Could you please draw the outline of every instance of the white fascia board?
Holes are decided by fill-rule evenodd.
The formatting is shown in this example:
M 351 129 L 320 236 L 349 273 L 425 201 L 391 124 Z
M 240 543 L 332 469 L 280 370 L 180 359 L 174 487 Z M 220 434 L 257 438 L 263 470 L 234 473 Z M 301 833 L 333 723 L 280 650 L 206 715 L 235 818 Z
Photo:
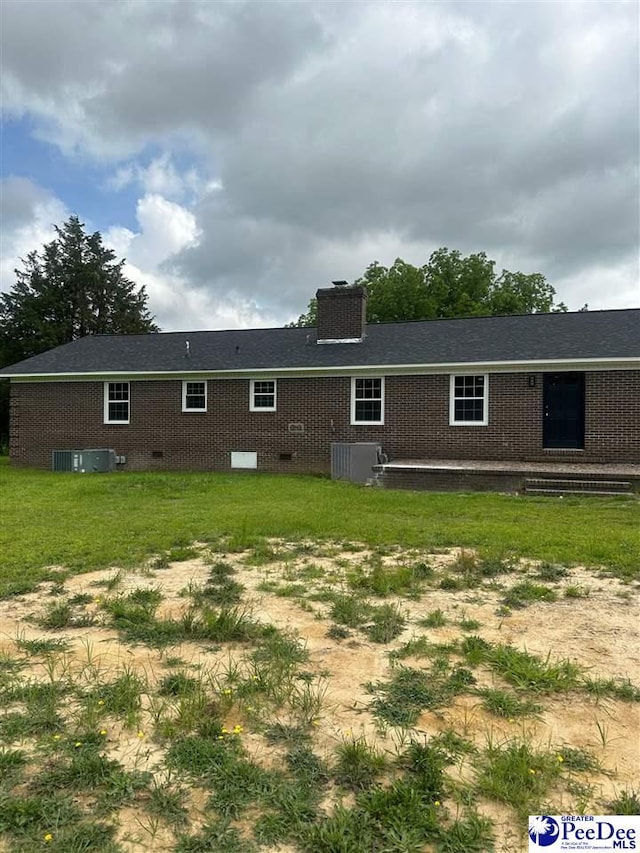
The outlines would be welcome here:
M 640 368 L 640 358 L 634 357 L 604 359 L 559 359 L 481 362 L 449 362 L 425 364 L 401 364 L 351 365 L 316 367 L 248 368 L 241 370 L 179 371 L 115 371 L 24 374 L 4 374 L 0 379 L 5 378 L 20 382 L 61 381 L 117 381 L 121 379 L 159 380 L 174 379 L 204 380 L 208 378 L 249 378 L 259 376 L 266 378 L 293 376 L 312 377 L 366 375 L 418 375 L 458 373 L 517 373 L 543 371 L 631 370 Z

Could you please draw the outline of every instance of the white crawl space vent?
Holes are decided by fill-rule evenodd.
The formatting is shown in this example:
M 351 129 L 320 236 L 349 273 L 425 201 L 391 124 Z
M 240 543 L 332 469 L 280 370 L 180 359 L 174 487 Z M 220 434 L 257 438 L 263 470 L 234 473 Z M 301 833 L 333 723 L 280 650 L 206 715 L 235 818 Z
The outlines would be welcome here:
M 231 453 L 231 469 L 257 469 L 257 452 L 237 451 Z

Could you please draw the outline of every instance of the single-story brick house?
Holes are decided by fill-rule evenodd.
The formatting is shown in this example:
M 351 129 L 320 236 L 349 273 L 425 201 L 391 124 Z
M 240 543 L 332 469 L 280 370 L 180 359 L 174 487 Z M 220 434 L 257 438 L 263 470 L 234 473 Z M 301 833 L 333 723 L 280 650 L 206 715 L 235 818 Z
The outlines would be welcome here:
M 389 459 L 491 460 L 521 462 L 640 463 L 640 309 L 472 318 L 366 325 L 366 294 L 362 288 L 338 286 L 318 290 L 318 327 L 86 337 L 1 370 L 11 381 L 11 461 L 15 464 L 50 468 L 53 450 L 113 447 L 124 470 L 182 469 L 222 471 L 245 467 L 274 472 L 329 473 L 333 442 L 377 442 Z

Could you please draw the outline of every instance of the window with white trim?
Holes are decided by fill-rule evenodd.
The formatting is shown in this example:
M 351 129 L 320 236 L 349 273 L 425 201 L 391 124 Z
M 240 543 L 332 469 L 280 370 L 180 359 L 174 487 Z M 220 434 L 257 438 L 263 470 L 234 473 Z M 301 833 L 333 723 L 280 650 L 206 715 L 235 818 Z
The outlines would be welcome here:
M 104 382 L 104 422 L 107 424 L 128 424 L 130 419 L 130 382 Z
M 276 380 L 250 380 L 250 411 L 265 412 L 272 411 L 276 411 Z
M 351 425 L 382 425 L 384 421 L 384 377 L 351 377 Z
M 488 374 L 478 374 L 474 375 L 450 375 L 450 425 L 482 426 L 488 424 Z
M 207 385 L 206 381 L 182 381 L 182 412 L 194 412 L 199 413 L 207 411 Z

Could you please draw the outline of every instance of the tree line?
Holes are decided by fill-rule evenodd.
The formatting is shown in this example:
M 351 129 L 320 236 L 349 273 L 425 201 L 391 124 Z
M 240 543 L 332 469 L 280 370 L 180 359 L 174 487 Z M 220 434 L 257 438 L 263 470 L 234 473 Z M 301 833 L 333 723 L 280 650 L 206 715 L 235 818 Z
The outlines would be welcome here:
M 368 294 L 367 309 L 367 321 L 371 323 L 392 322 L 459 317 L 558 312 L 568 310 L 562 302 L 555 303 L 555 290 L 542 274 L 504 271 L 497 275 L 494 262 L 483 252 L 464 257 L 459 251 L 441 248 L 432 253 L 427 263 L 419 268 L 399 258 L 389 267 L 374 261 L 353 284 L 365 286 Z M 314 297 L 308 304 L 307 310 L 291 326 L 315 326 L 317 319 L 317 303 Z

